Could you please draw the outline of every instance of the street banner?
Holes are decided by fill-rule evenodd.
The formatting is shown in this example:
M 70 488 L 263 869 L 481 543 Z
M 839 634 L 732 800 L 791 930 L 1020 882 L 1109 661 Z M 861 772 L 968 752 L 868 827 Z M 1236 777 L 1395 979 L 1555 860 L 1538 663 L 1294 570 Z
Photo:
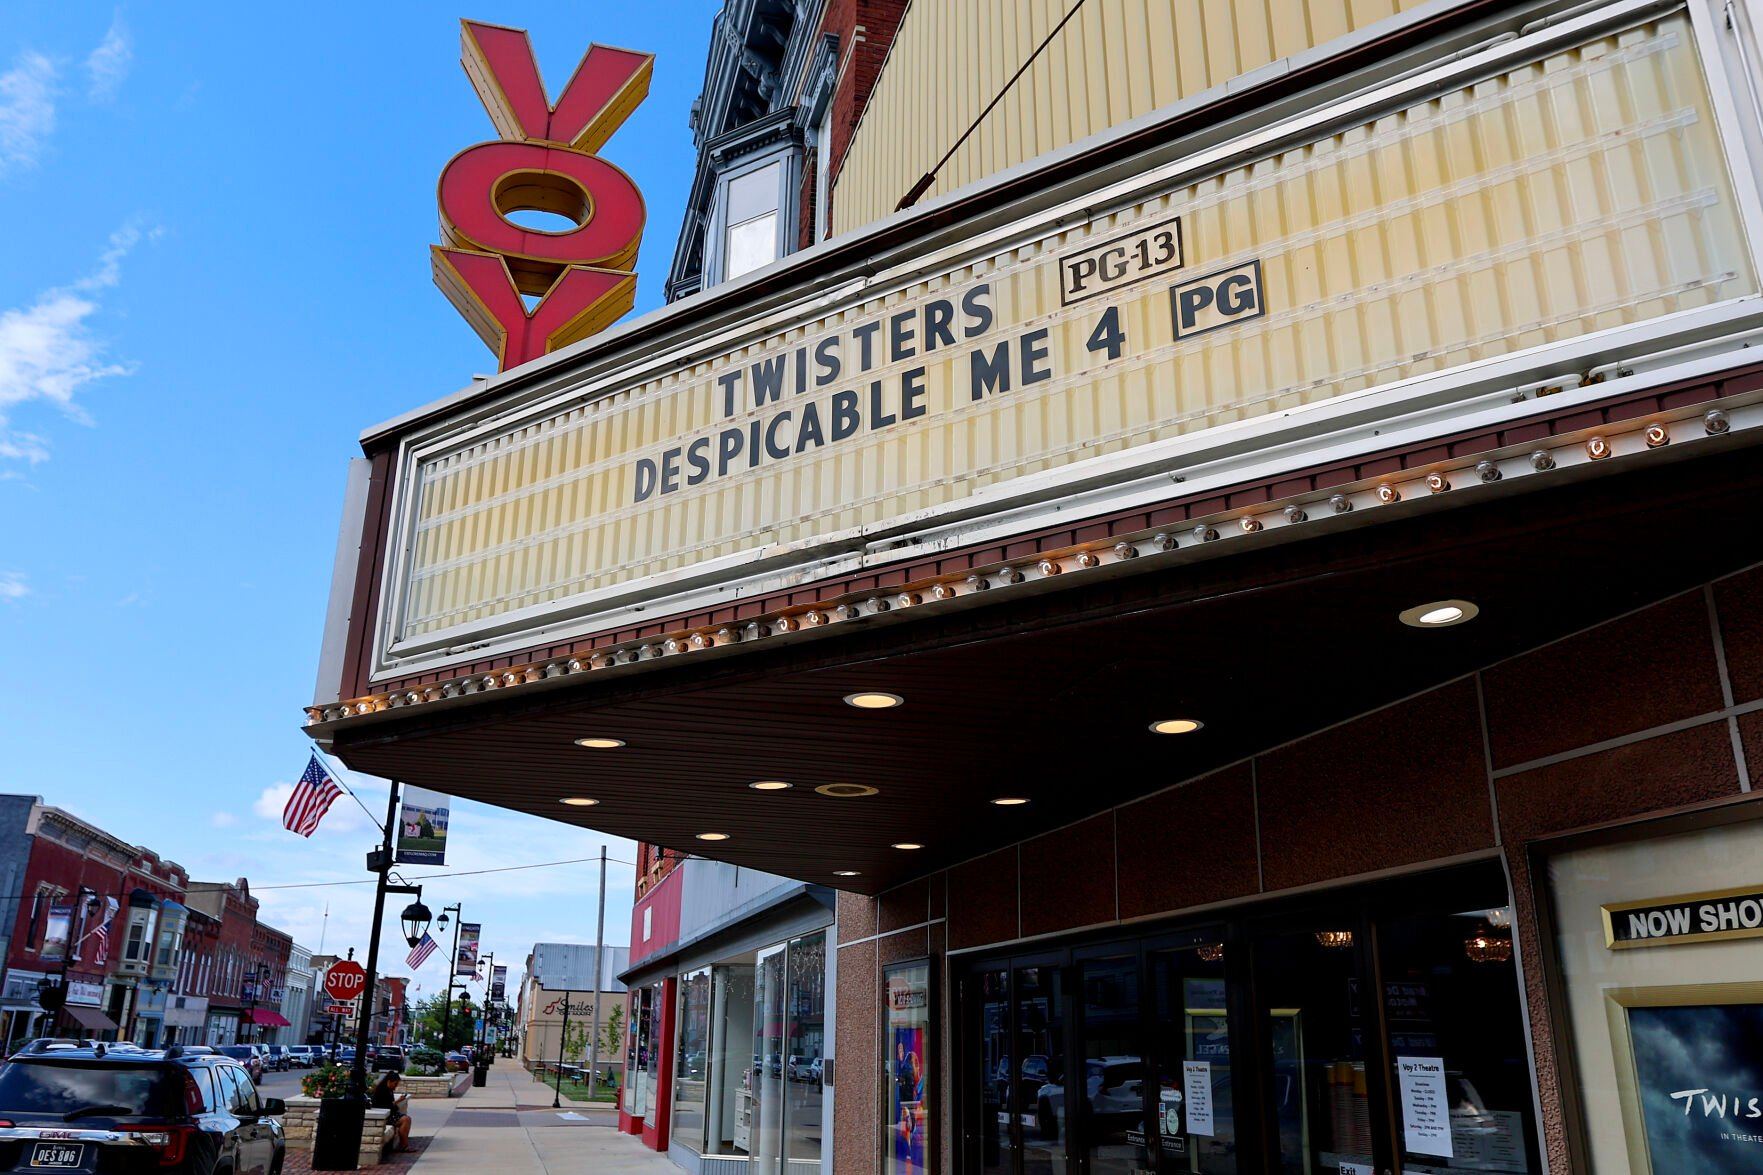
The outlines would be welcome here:
M 450 796 L 420 788 L 407 786 L 403 794 L 395 854 L 397 863 L 432 865 L 444 864 L 449 817 Z
M 477 970 L 481 924 L 460 923 L 458 945 L 455 964 L 455 975 L 475 975 Z
M 66 959 L 72 930 L 73 910 L 72 905 L 55 905 L 50 908 L 47 916 L 44 936 L 39 953 L 39 959 L 44 962 L 57 962 Z
M 505 1002 L 506 986 L 506 979 L 508 971 L 508 967 L 504 965 L 496 965 L 493 969 L 493 974 L 491 988 L 491 1003 Z

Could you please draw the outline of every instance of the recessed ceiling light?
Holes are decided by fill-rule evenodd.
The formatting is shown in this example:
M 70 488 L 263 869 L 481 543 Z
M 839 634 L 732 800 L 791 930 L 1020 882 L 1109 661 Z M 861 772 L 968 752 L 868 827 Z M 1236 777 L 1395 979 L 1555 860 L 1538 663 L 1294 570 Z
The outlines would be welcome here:
M 1204 724 L 1197 720 L 1181 718 L 1182 719 L 1165 719 L 1152 722 L 1149 727 L 1154 733 L 1170 735 L 1190 733 L 1200 730 Z
M 705 832 L 696 834 L 696 839 L 704 841 L 723 841 L 729 839 L 729 834 L 720 832 Z
M 597 749 L 610 749 L 626 746 L 625 740 L 609 737 L 596 736 L 574 739 L 575 744 L 584 748 Z
M 873 786 L 847 782 L 845 783 L 832 783 L 820 785 L 815 788 L 816 793 L 835 798 L 856 798 L 877 795 L 880 790 Z
M 902 842 L 891 845 L 894 849 L 906 851 L 912 851 L 922 849 L 923 845 L 918 843 L 908 842 Z
M 1464 623 L 1475 618 L 1479 613 L 1479 607 L 1471 601 L 1459 599 L 1445 599 L 1415 606 L 1401 612 L 1399 619 L 1406 625 L 1419 628 L 1442 628 Z
M 598 805 L 600 801 L 594 798 L 578 796 L 562 798 L 560 802 L 566 805 L 587 807 Z
M 853 870 L 836 870 L 833 875 L 840 877 L 854 877 L 860 875 L 859 871 Z
M 778 791 L 790 789 L 793 785 L 787 781 L 777 780 L 760 780 L 747 785 L 750 789 L 762 791 Z
M 905 699 L 900 695 L 883 692 L 860 692 L 844 696 L 844 701 L 853 707 L 872 710 L 892 708 L 902 705 Z
M 1025 797 L 1007 796 L 993 799 L 991 803 L 998 806 L 1019 806 L 1028 804 L 1030 801 Z

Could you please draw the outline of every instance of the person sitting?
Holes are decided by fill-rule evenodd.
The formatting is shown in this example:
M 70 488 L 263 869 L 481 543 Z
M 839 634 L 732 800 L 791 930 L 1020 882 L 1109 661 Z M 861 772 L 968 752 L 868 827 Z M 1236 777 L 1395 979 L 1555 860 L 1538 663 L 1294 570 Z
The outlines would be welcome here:
M 388 1123 L 395 1131 L 395 1150 L 407 1151 L 412 1119 L 402 1109 L 398 1100 L 398 1089 L 401 1084 L 401 1074 L 389 1070 L 375 1084 L 370 1095 L 371 1105 L 375 1108 L 389 1110 Z

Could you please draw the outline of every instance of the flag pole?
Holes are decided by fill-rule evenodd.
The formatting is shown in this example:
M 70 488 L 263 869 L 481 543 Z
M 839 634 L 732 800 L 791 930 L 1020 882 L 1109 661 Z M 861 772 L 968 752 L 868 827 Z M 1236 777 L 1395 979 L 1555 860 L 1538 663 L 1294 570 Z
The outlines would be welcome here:
M 339 786 L 361 807 L 372 823 L 383 831 L 392 827 L 397 815 L 395 807 L 388 816 L 386 825 L 382 827 L 371 811 L 349 785 L 344 768 L 315 742 L 309 736 L 307 740 L 312 752 L 319 760 Z M 393 784 L 393 790 L 397 791 L 397 785 Z

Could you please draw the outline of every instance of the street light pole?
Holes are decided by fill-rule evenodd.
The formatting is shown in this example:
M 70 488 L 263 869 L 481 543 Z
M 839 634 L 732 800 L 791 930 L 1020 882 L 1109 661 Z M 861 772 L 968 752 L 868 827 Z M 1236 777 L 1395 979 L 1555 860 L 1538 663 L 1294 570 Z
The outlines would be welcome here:
M 553 1108 L 559 1108 L 562 1070 L 565 1059 L 565 1051 L 569 1024 L 570 998 L 572 991 L 564 991 L 563 996 L 563 1017 L 559 1041 L 558 1058 L 555 1074 L 555 1086 Z M 593 1092 L 590 1087 L 590 1097 Z
M 445 1055 L 448 1050 L 448 1035 L 450 1027 L 451 1010 L 457 960 L 459 935 L 462 918 L 460 903 L 442 909 L 443 917 L 449 912 L 453 914 L 455 933 L 452 952 L 446 964 L 447 984 L 443 1008 L 443 1021 L 440 1050 L 443 1055 L 443 1070 L 445 1066 Z
M 367 1056 L 385 902 L 393 854 L 394 834 L 397 826 L 400 783 L 391 780 L 382 846 L 378 853 L 370 859 L 377 875 L 374 909 L 371 927 L 365 986 L 362 993 L 356 1033 L 356 1050 L 351 1073 L 351 1095 L 364 1100 L 367 1095 Z
M 487 1028 L 492 1005 L 491 997 L 494 973 L 493 952 L 486 955 L 484 961 L 485 973 L 485 990 L 479 1018 L 478 1049 L 480 1056 L 487 1042 Z

